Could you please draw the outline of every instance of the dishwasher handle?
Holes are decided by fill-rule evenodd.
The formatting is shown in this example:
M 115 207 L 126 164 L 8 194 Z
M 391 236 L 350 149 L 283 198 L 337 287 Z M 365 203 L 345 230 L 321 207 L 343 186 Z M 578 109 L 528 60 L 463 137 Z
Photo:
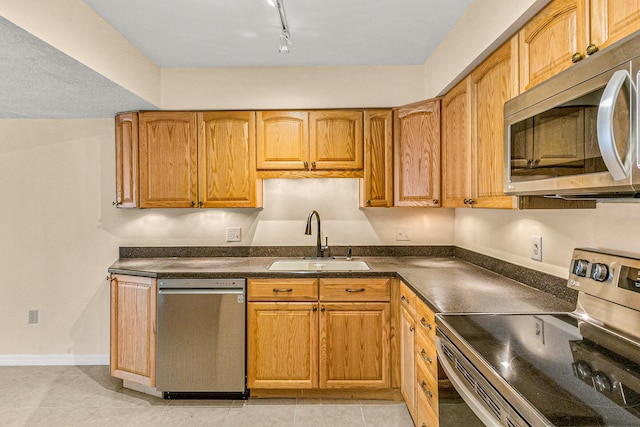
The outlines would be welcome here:
M 158 289 L 158 295 L 243 295 L 245 290 L 241 288 L 233 289 L 173 289 Z

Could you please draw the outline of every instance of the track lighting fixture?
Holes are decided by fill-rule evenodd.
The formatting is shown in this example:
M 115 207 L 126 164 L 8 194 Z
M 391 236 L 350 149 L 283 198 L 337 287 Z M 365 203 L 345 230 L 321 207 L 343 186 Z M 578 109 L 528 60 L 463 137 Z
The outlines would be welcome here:
M 281 32 L 279 42 L 279 52 L 289 53 L 289 48 L 292 44 L 290 37 L 289 29 L 284 8 L 283 0 L 276 0 L 276 4 L 278 11 L 280 21 L 281 25 Z

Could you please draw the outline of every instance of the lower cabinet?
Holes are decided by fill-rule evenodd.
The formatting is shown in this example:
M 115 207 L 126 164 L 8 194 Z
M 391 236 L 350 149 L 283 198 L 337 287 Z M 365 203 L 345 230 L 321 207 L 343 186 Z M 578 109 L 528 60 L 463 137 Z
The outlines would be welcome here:
M 112 376 L 151 387 L 155 387 L 156 351 L 156 280 L 151 278 L 113 274 L 111 278 L 111 340 L 110 371 Z
M 347 278 L 343 279 L 248 279 L 248 339 L 247 343 L 248 361 L 248 387 L 255 389 L 385 389 L 390 387 L 390 330 L 391 320 L 390 289 L 391 279 L 370 278 L 362 279 Z
M 432 310 L 409 289 L 405 284 L 401 282 L 400 289 L 400 307 L 402 312 L 401 329 L 401 356 L 403 372 L 402 377 L 402 393 L 410 413 L 417 427 L 435 427 L 439 426 L 438 411 L 438 372 L 435 342 L 435 316 Z

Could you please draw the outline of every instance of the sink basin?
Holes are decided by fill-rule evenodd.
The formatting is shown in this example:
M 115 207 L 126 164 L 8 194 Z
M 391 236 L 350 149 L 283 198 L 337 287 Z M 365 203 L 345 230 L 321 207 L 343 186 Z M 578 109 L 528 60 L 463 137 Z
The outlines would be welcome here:
M 354 260 L 316 259 L 309 260 L 303 259 L 295 259 L 293 260 L 279 260 L 272 263 L 267 269 L 271 271 L 363 271 L 370 270 L 369 265 L 363 261 Z

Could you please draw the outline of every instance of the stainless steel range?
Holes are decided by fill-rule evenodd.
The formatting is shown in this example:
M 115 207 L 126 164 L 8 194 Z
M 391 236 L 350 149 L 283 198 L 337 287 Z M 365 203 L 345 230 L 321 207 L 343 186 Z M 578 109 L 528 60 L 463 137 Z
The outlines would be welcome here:
M 575 249 L 571 263 L 568 287 L 579 290 L 577 307 L 572 313 L 496 314 L 437 314 L 437 346 L 439 360 L 454 386 L 482 421 L 489 426 L 640 426 L 640 258 L 585 249 Z

